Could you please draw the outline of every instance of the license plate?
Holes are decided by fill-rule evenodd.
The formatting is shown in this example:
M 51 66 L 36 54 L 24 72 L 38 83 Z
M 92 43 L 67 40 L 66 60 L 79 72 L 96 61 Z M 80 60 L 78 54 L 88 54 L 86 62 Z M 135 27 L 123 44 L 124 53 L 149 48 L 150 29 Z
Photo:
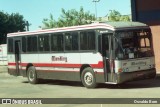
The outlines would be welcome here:
M 143 73 L 139 73 L 139 74 L 136 75 L 138 76 L 143 76 L 144 74 Z

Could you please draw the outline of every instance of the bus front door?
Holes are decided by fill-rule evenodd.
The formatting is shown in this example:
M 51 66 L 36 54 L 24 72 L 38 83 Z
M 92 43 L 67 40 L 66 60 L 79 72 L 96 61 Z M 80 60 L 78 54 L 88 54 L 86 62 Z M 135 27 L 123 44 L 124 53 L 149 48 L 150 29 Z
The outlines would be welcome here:
M 14 75 L 19 76 L 20 75 L 21 65 L 20 67 L 21 60 L 19 59 L 21 59 L 20 55 L 21 53 L 20 48 L 21 50 L 21 41 L 19 40 L 15 40 L 15 48 L 14 46 L 15 50 L 14 48 L 15 52 L 15 56 L 16 70 L 16 74 Z
M 112 61 L 113 57 L 113 48 L 112 44 L 113 46 L 112 35 L 114 34 L 110 33 L 108 34 L 102 34 L 102 41 L 101 39 L 102 43 L 102 54 L 103 58 L 104 70 L 104 77 L 106 82 L 113 82 L 114 81 L 113 76 L 114 78 L 113 73 L 114 75 L 113 66 L 113 59 Z

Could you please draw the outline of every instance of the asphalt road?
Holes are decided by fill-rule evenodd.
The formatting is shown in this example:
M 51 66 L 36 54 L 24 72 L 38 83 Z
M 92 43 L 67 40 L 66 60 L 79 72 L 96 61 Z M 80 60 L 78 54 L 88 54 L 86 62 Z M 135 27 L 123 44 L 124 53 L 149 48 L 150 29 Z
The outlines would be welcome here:
M 81 82 L 58 81 L 56 80 L 47 80 L 43 81 L 42 80 L 40 84 L 33 85 L 29 83 L 28 82 L 26 78 L 12 76 L 7 73 L 7 67 L 1 66 L 0 67 L 0 98 L 160 98 L 160 76 L 158 76 L 154 79 L 137 81 L 127 83 L 121 86 L 113 85 L 101 84 L 95 89 L 88 89 L 82 86 Z M 89 105 L 87 104 L 72 104 L 68 105 L 64 104 L 54 104 L 54 107 L 105 107 L 129 107 L 127 106 L 133 107 L 137 107 L 140 105 L 134 104 L 127 104 L 123 105 L 117 104 L 102 104 L 104 105 L 98 104 Z M 21 107 L 22 105 L 0 105 L 0 107 L 13 107 L 13 106 L 17 107 Z M 152 106 L 148 104 L 139 104 L 142 106 L 146 107 L 150 107 Z M 22 106 L 25 107 L 35 107 L 35 105 L 24 105 Z M 37 107 L 50 107 L 50 105 L 40 105 Z M 154 104 L 153 106 L 160 106 L 160 104 Z

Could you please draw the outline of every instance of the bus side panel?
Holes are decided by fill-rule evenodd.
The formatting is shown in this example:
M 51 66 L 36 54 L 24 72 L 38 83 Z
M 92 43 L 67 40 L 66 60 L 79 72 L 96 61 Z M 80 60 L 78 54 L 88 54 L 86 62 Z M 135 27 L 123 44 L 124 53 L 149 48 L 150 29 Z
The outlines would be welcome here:
M 62 69 L 61 67 L 61 70 L 56 70 L 58 71 L 52 70 L 37 70 L 37 72 L 38 78 L 45 79 L 53 79 L 62 80 L 77 81 L 81 81 L 80 76 L 79 69 L 76 70 L 78 71 L 71 71 L 71 69 L 69 70 L 69 68 L 64 68 Z M 96 82 L 99 83 L 103 83 L 105 82 L 104 77 L 104 73 L 99 71 L 103 71 L 103 69 L 93 69 L 97 72 L 95 72 Z M 39 68 L 37 67 L 36 67 L 37 69 Z M 69 71 L 65 71 L 66 70 L 67 70 Z
M 16 76 L 17 75 L 16 71 L 17 73 L 16 69 L 14 69 L 8 68 L 8 72 L 11 76 L 12 75 Z
M 8 54 L 8 73 L 11 75 L 15 75 L 16 77 L 17 74 L 15 60 L 15 55 L 13 54 Z
M 9 68 L 8 69 L 8 73 L 11 75 L 17 76 L 21 76 L 26 77 L 27 76 L 26 71 L 27 70 L 20 70 L 20 71 L 18 75 L 17 72 L 16 67 L 15 69 Z
M 38 72 L 37 70 L 38 78 L 44 79 L 48 79 L 63 80 L 76 81 L 80 81 L 80 79 L 79 72 L 64 71 L 48 71 L 44 70 L 46 71 L 38 70 Z
M 27 76 L 27 72 L 26 69 L 28 64 L 33 64 L 34 67 L 36 67 L 36 66 L 39 61 L 38 56 L 40 55 L 36 54 L 21 54 L 21 67 L 22 67 L 20 71 L 20 75 L 26 77 Z
M 95 74 L 97 84 L 98 83 L 104 83 L 105 82 L 104 73 L 103 60 L 101 54 L 97 52 L 91 52 L 87 53 L 81 53 L 81 64 L 86 64 L 90 65 L 90 66 L 93 70 Z
M 71 79 L 69 80 L 80 81 L 80 69 L 81 65 L 80 62 L 81 64 L 80 54 L 82 53 L 76 52 L 72 53 L 65 53 L 65 56 L 67 60 L 66 61 L 66 65 L 69 65 L 67 69 L 65 70 L 69 69 L 68 70 L 72 72 L 70 76 L 68 73 L 68 75 Z
M 52 79 L 65 80 L 76 81 L 80 81 L 80 74 L 79 76 L 80 72 L 79 73 L 80 69 L 80 57 L 79 53 L 56 53 L 52 54 L 53 53 L 49 54 L 39 54 L 39 61 L 40 65 L 35 67 L 37 68 L 36 69 L 38 78 L 47 79 Z
M 104 76 L 104 72 L 95 72 L 96 80 L 97 83 L 104 83 L 105 81 Z M 98 69 L 97 71 L 103 71 L 103 69 Z M 97 70 L 93 70 L 95 71 Z

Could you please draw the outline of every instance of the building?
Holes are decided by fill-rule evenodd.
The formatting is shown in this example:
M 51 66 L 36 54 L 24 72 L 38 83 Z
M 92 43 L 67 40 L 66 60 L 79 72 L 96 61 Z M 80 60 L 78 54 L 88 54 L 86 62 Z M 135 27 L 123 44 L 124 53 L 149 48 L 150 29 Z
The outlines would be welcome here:
M 131 0 L 131 5 L 132 15 L 132 19 L 133 21 L 137 21 L 142 22 L 148 24 L 151 28 L 153 36 L 153 44 L 155 56 L 156 66 L 157 71 L 159 71 L 160 73 L 160 0 Z

